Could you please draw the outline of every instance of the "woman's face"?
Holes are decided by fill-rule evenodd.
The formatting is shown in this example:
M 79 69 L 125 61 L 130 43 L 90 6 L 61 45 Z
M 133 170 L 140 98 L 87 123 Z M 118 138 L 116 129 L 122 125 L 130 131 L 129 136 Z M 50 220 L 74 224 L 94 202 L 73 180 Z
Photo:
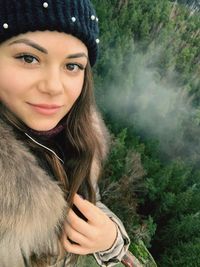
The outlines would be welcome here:
M 84 74 L 88 59 L 88 54 L 87 47 L 78 39 L 70 35 L 63 33 L 46 31 L 42 32 L 37 31 L 19 35 L 8 40 L 0 45 L 0 101 L 4 103 L 15 115 L 29 127 L 35 130 L 42 131 L 46 131 L 55 127 L 58 123 L 69 111 L 81 93 L 84 81 Z

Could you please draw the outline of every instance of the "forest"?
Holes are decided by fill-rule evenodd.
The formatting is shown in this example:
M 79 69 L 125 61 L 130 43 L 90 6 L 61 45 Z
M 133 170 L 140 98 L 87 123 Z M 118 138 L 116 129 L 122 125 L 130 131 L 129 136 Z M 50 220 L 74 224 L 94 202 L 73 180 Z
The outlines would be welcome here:
M 106 161 L 100 183 L 103 201 L 119 216 L 124 223 L 131 239 L 130 249 L 144 266 L 177 267 L 200 267 L 200 118 L 200 1 L 142 0 L 93 0 L 99 18 L 100 34 L 100 51 L 98 63 L 94 69 L 95 92 L 97 105 L 101 112 L 111 135 L 110 153 Z

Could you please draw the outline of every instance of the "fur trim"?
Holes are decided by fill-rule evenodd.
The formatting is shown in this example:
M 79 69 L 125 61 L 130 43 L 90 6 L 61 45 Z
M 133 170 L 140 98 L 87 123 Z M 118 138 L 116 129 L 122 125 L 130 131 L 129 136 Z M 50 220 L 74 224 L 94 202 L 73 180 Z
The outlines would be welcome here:
M 33 252 L 40 257 L 41 254 L 50 253 L 56 255 L 58 254 L 58 231 L 63 222 L 67 212 L 67 205 L 64 199 L 63 193 L 57 183 L 51 179 L 47 173 L 39 166 L 37 160 L 21 141 L 18 140 L 12 129 L 0 119 L 0 211 L 0 267 L 11 267 L 9 266 L 24 267 L 22 253 L 27 260 Z M 91 169 L 91 179 L 95 189 L 99 175 L 101 161 L 106 158 L 109 140 L 109 134 L 103 121 L 99 113 L 93 108 L 91 117 L 93 126 L 97 137 L 101 144 L 101 155 L 95 154 Z
M 58 227 L 62 224 L 66 211 L 66 203 L 61 190 L 57 184 L 39 167 L 35 158 L 25 147 L 21 141 L 17 140 L 11 128 L 7 126 L 0 120 L 0 209 L 0 267 L 17 266 L 17 260 L 21 263 L 22 259 L 20 257 L 22 252 L 26 258 L 32 253 L 38 254 L 48 252 L 50 248 L 53 244 L 57 244 L 57 235 Z

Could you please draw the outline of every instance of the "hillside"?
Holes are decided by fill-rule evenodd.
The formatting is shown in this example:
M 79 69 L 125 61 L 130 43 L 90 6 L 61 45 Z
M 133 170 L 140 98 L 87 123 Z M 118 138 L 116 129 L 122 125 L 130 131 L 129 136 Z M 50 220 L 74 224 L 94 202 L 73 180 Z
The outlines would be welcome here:
M 158 265 L 164 267 L 176 267 L 183 266 L 200 267 L 200 168 L 200 63 L 200 17 L 198 12 L 191 12 L 191 7 L 194 1 L 186 2 L 180 1 L 179 3 L 166 0 L 100 0 L 93 1 L 96 6 L 100 21 L 101 33 L 101 50 L 98 64 L 95 69 L 95 75 L 96 97 L 98 105 L 112 134 L 112 143 L 110 155 L 107 162 L 101 185 L 104 200 L 118 215 L 124 222 L 132 240 L 132 252 L 137 253 L 136 245 L 142 240 L 152 253 Z M 199 1 L 194 4 L 198 7 Z

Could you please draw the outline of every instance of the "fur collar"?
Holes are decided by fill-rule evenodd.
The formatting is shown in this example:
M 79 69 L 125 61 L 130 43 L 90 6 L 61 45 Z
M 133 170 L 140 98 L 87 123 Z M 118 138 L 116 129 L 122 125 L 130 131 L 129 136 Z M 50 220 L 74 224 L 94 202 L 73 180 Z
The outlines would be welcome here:
M 30 151 L 26 148 L 22 141 L 18 140 L 10 125 L 9 127 L 0 117 L 0 210 L 0 267 L 7 267 L 14 266 L 19 267 L 24 266 L 22 254 L 28 259 L 31 253 L 38 255 L 50 252 L 57 255 L 58 251 L 58 232 L 67 212 L 67 203 L 65 202 L 63 194 L 57 183 L 51 179 L 45 171 L 39 167 L 37 161 Z M 92 110 L 91 119 L 97 138 L 101 141 L 102 157 L 106 157 L 108 148 L 109 134 L 101 117 L 96 110 Z M 91 179 L 94 187 L 96 187 L 99 174 L 101 159 L 95 154 L 91 169 Z
M 21 141 L 17 140 L 14 133 L 10 127 L 0 120 L 0 208 L 0 266 L 17 266 L 16 263 L 22 252 L 26 257 L 32 252 L 37 254 L 48 252 L 50 248 L 57 243 L 57 237 L 56 233 L 66 214 L 66 203 L 64 199 L 63 194 L 56 182 L 52 181 L 50 177 L 39 167 L 35 158 L 25 147 Z

